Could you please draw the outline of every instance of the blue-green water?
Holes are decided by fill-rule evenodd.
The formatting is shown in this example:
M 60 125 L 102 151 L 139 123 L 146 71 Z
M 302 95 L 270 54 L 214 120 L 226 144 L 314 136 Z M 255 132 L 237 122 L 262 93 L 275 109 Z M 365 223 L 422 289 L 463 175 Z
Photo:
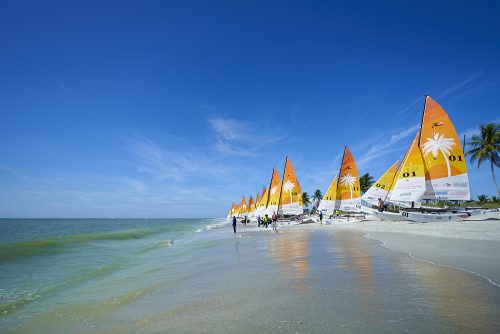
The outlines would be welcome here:
M 135 268 L 144 264 L 155 250 L 164 251 L 178 241 L 188 238 L 192 235 L 226 222 L 206 219 L 0 219 L 0 327 L 13 321 L 18 322 L 17 316 L 37 314 L 40 310 L 50 308 L 57 299 L 66 300 L 67 294 L 75 295 L 93 283 L 125 275 L 133 274 Z M 112 292 L 107 296 L 105 291 L 102 296 L 113 298 Z
M 211 219 L 159 220 L 106 220 L 70 219 L 66 220 L 0 220 L 0 332 L 7 333 L 269 333 L 497 333 L 500 326 L 500 289 L 475 275 L 418 261 L 403 254 L 392 252 L 380 246 L 378 242 L 364 238 L 361 233 L 328 229 L 282 226 L 277 232 L 239 225 L 236 236 L 224 220 Z

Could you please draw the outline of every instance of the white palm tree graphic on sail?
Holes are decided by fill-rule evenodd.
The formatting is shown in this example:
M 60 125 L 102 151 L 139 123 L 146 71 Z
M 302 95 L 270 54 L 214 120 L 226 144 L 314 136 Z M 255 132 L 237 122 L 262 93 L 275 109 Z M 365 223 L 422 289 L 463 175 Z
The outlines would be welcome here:
M 423 145 L 423 152 L 426 157 L 431 152 L 435 159 L 441 151 L 443 155 L 447 166 L 448 178 L 451 174 L 450 164 L 448 158 L 451 152 L 452 146 L 456 144 L 453 139 L 444 137 L 445 134 L 433 133 L 433 138 L 427 138 L 427 141 Z
M 292 204 L 292 194 L 291 194 L 294 188 L 295 188 L 295 184 L 289 180 L 287 180 L 283 185 L 283 189 L 284 191 L 289 193 L 290 195 L 290 204 Z
M 353 189 L 353 185 L 354 185 L 356 181 L 356 177 L 353 176 L 349 173 L 345 174 L 347 175 L 342 176 L 342 177 L 340 181 L 342 185 L 347 186 L 350 188 L 350 194 L 352 200 L 353 195 L 352 193 Z

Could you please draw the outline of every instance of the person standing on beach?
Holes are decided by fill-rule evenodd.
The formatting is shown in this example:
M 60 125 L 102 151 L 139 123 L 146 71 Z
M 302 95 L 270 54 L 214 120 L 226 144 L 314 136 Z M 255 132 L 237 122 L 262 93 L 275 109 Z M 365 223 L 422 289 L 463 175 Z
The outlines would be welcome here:
M 269 223 L 269 219 L 268 214 L 265 214 L 264 220 L 263 220 L 265 228 L 267 228 Z
M 237 221 L 235 216 L 233 216 L 232 221 L 233 231 L 234 229 L 234 235 L 236 232 L 236 221 Z
M 321 210 L 319 213 L 320 225 L 322 225 L 323 214 Z
M 380 198 L 378 198 L 378 210 L 379 212 L 383 212 L 384 210 L 384 201 Z
M 277 230 L 277 223 L 278 217 L 275 211 L 272 216 L 272 224 L 273 230 Z
M 258 225 L 259 228 L 261 225 L 261 217 L 262 216 L 258 215 L 257 219 Z

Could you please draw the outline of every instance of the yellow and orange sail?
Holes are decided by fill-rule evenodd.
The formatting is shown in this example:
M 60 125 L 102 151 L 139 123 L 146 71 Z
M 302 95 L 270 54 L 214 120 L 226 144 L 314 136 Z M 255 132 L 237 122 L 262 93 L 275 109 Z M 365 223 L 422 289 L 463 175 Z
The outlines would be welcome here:
M 302 197 L 302 193 L 300 185 L 298 181 L 292 164 L 290 159 L 286 158 L 285 169 L 284 168 L 283 180 L 279 205 L 279 213 L 285 215 L 298 215 L 303 214 Z
M 259 215 L 262 216 L 265 212 L 268 200 L 268 192 L 266 187 L 264 186 L 262 191 L 262 195 L 260 199 L 260 201 L 258 201 L 257 207 L 255 215 Z
M 403 202 L 409 203 L 414 202 L 419 202 L 423 196 L 425 189 L 425 165 L 420 151 L 418 147 L 419 137 L 419 133 L 417 133 L 399 168 L 391 191 L 389 200 L 394 203 Z
M 279 203 L 281 186 L 280 177 L 276 168 L 273 168 L 272 180 L 271 180 L 269 192 L 269 200 L 267 206 L 265 210 L 265 214 L 271 215 L 276 212 L 277 214 Z
M 323 212 L 324 215 L 329 216 L 333 214 L 335 207 L 336 197 L 338 178 L 336 174 L 330 185 L 328 189 L 320 203 L 318 207 L 319 211 Z
M 248 213 L 248 209 L 247 202 L 245 196 L 243 196 L 239 206 L 239 214 L 242 215 L 246 215 Z
M 346 211 L 359 211 L 360 197 L 360 188 L 358 171 L 354 157 L 346 145 L 339 174 L 339 179 L 337 184 L 335 209 Z
M 378 206 L 378 199 L 380 198 L 385 201 L 388 194 L 391 189 L 393 184 L 395 180 L 396 173 L 398 169 L 399 159 L 365 192 L 361 197 L 361 199 L 371 205 Z
M 426 190 L 423 199 L 466 200 L 470 200 L 470 193 L 466 162 L 461 144 L 454 126 L 449 117 L 442 107 L 434 100 L 430 96 L 426 96 L 421 128 L 419 146 L 426 168 L 425 178 L 426 186 Z

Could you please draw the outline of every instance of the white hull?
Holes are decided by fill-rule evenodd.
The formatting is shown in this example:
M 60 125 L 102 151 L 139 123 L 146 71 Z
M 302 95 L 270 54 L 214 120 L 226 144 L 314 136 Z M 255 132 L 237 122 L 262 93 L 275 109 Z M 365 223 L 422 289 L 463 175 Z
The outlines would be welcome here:
M 464 220 L 466 220 L 475 221 L 490 220 L 500 220 L 500 212 L 497 208 L 492 210 L 480 210 L 466 211 L 466 213 L 470 216 Z
M 416 222 L 426 223 L 439 222 L 445 222 L 462 221 L 469 216 L 465 213 L 430 213 L 408 212 L 403 212 L 404 217 L 408 220 Z
M 379 212 L 377 211 L 373 213 L 374 216 L 381 220 L 386 221 L 404 221 L 408 219 L 401 214 L 403 213 L 397 213 L 385 211 L 383 212 Z
M 363 221 L 366 218 L 362 215 L 358 215 L 354 216 L 350 216 L 329 218 L 325 220 L 324 218 L 323 222 L 325 224 L 343 224 L 359 222 Z

